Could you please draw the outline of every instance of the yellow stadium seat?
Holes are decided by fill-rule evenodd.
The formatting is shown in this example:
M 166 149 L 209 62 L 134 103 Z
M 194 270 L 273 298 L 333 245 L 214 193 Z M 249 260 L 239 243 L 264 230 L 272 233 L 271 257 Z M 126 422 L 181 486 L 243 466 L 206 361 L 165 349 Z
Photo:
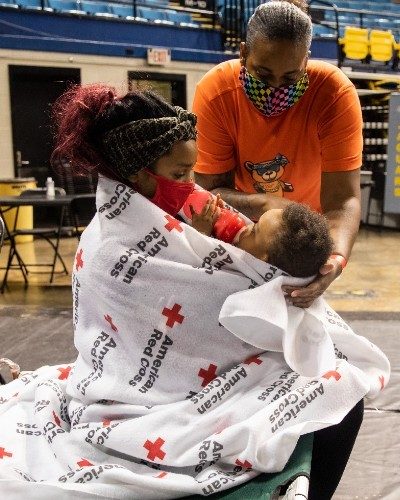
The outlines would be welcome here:
M 344 58 L 363 61 L 368 58 L 369 52 L 369 45 L 368 28 L 363 28 L 350 26 L 346 26 L 344 32 L 344 36 L 338 40 L 342 50 L 343 59 Z
M 370 56 L 372 61 L 381 62 L 387 63 L 391 61 L 393 57 L 393 53 L 395 46 L 395 42 L 393 34 L 389 31 L 377 30 L 370 30 L 369 44 L 370 42 Z

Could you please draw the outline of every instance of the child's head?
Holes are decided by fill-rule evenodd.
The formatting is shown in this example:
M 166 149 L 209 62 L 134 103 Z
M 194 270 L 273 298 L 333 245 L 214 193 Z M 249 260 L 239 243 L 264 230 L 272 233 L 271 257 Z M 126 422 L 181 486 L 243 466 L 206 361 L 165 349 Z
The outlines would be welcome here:
M 330 236 L 328 223 L 324 216 L 299 203 L 291 203 L 283 209 L 273 209 L 264 213 L 256 224 L 249 226 L 240 236 L 237 246 L 258 258 L 278 267 L 292 276 L 299 277 L 307 277 L 317 274 L 320 268 L 327 260 L 332 253 L 333 242 Z
M 57 129 L 57 144 L 52 156 L 53 163 L 58 164 L 68 162 L 75 173 L 80 174 L 89 173 L 94 171 L 121 181 L 128 180 L 137 183 L 147 197 L 153 196 L 158 182 L 147 171 L 178 182 L 187 181 L 196 159 L 196 116 L 179 107 L 170 105 L 161 97 L 150 91 L 132 91 L 121 97 L 117 96 L 115 89 L 106 85 L 94 84 L 90 85 L 71 87 L 57 102 L 54 109 L 54 116 Z

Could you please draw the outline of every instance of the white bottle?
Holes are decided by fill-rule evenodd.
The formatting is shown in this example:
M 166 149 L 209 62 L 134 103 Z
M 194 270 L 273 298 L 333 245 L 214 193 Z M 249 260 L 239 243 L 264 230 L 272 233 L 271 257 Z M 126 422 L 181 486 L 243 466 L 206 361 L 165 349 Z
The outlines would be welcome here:
M 46 181 L 46 194 L 47 198 L 54 199 L 55 197 L 55 185 L 53 179 L 50 177 L 48 177 Z

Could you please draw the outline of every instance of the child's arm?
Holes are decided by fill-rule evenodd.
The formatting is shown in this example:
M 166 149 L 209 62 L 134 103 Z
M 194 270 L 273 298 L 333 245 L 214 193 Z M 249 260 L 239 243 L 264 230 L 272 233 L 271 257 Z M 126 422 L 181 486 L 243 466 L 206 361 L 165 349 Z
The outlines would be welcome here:
M 191 204 L 190 209 L 192 221 L 192 226 L 198 231 L 208 236 L 211 236 L 214 225 L 220 214 L 221 210 L 220 206 L 222 202 L 218 193 L 216 197 L 208 200 L 199 214 L 198 215 Z

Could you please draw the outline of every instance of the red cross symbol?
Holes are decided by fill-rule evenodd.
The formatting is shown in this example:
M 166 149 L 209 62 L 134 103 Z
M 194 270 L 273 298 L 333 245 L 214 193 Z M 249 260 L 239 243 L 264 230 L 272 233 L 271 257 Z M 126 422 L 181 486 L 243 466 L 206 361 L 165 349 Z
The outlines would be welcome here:
M 166 324 L 169 328 L 173 327 L 175 322 L 177 322 L 181 324 L 183 322 L 184 316 L 179 314 L 180 309 L 181 311 L 181 307 L 180 305 L 175 303 L 171 310 L 165 307 L 162 312 L 162 314 L 168 318 Z
M 216 372 L 217 366 L 211 363 L 206 371 L 204 368 L 199 369 L 198 376 L 203 378 L 204 379 L 201 385 L 203 387 L 207 386 L 210 382 L 216 378 Z
M 341 376 L 339 373 L 339 372 L 332 370 L 333 371 L 329 371 L 324 374 L 323 377 L 327 379 L 334 377 L 336 381 L 340 380 Z
M 60 420 L 56 413 L 54 411 L 52 412 L 54 420 L 56 424 L 56 425 L 60 426 L 61 421 Z
M 379 378 L 380 383 L 381 387 L 381 390 L 383 390 L 385 386 L 385 380 L 383 375 L 382 374 Z
M 60 371 L 60 375 L 58 377 L 59 380 L 63 380 L 67 379 L 69 375 L 71 370 L 71 366 L 67 366 L 66 368 L 62 368 L 62 367 L 56 369 Z
M 0 448 L 0 458 L 3 459 L 5 457 L 12 457 L 12 453 L 10 452 L 5 451 L 5 448 L 1 447 Z
M 84 264 L 82 257 L 83 251 L 82 247 L 79 252 L 76 255 L 76 271 L 80 270 L 79 269 L 79 268 L 83 268 L 83 264 Z
M 104 315 L 104 319 L 110 324 L 111 328 L 114 332 L 118 332 L 118 328 L 113 323 L 112 318 L 111 316 L 107 314 L 108 315 Z
M 259 360 L 259 355 L 253 355 L 244 361 L 244 364 L 250 365 L 248 364 L 254 363 L 258 365 L 259 365 L 263 362 L 260 358 Z
M 162 438 L 158 437 L 154 443 L 148 440 L 144 443 L 143 447 L 147 449 L 148 451 L 147 458 L 152 461 L 156 458 L 160 458 L 160 461 L 164 459 L 166 453 L 162 450 L 161 449 L 162 446 L 165 442 Z
M 175 229 L 179 232 L 182 232 L 183 230 L 179 221 L 173 217 L 169 215 L 166 215 L 165 218 L 166 218 L 168 222 L 164 227 L 170 232 L 174 229 Z
M 93 464 L 86 459 L 84 458 L 82 459 L 81 460 L 77 462 L 77 464 L 79 467 L 90 466 L 95 465 Z
M 167 472 L 163 471 L 158 475 L 153 477 L 158 478 L 162 478 L 166 476 L 167 474 Z
M 252 464 L 246 460 L 242 463 L 238 458 L 235 462 L 236 465 L 241 467 L 245 469 L 250 469 L 252 468 Z
M 103 427 L 108 427 L 110 425 L 111 421 L 112 420 L 105 419 L 104 421 L 103 419 L 102 425 L 103 423 Z

